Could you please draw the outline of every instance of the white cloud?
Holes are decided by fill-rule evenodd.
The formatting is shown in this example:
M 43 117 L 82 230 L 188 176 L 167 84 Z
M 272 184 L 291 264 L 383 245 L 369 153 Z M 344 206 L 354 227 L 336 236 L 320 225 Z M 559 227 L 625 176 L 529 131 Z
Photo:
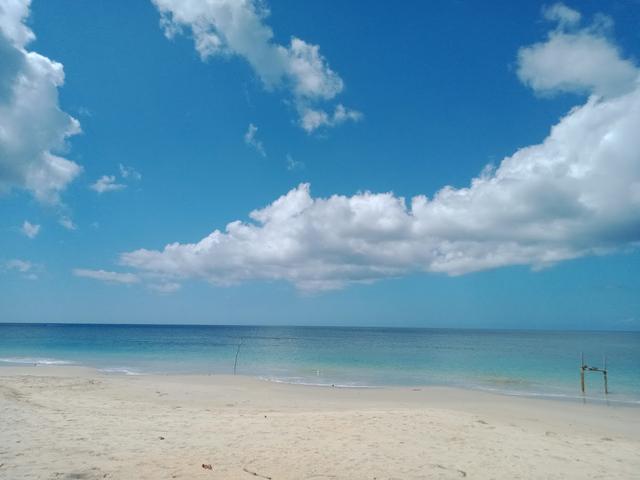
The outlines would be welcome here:
M 122 272 L 108 271 L 100 269 L 89 269 L 77 268 L 72 270 L 73 275 L 84 278 L 101 281 L 106 283 L 130 285 L 140 283 L 143 279 L 140 275 L 135 274 L 128 272 Z M 165 294 L 177 292 L 182 287 L 179 283 L 172 281 L 166 281 L 157 276 L 150 275 L 143 278 L 148 281 L 147 288 L 152 291 Z
M 635 76 L 604 97 L 600 96 L 599 71 L 584 72 L 580 81 L 593 92 L 584 105 L 574 108 L 554 126 L 542 143 L 522 148 L 493 167 L 488 166 L 464 188 L 443 187 L 431 199 L 421 194 L 408 201 L 391 193 L 360 192 L 352 196 L 334 195 L 327 198 L 312 197 L 309 184 L 302 184 L 265 207 L 251 212 L 249 221 L 236 221 L 194 243 L 170 243 L 161 250 L 141 249 L 121 254 L 120 264 L 136 270 L 142 278 L 159 278 L 164 282 L 179 282 L 188 278 L 203 279 L 217 285 L 228 285 L 251 280 L 285 280 L 304 290 L 324 290 L 422 271 L 455 275 L 512 265 L 528 265 L 537 270 L 561 261 L 589 255 L 603 255 L 640 246 L 640 84 L 636 81 L 639 71 L 634 65 Z M 550 49 L 556 39 L 553 35 L 537 48 Z M 607 42 L 595 31 L 579 33 Z M 604 44 L 609 52 L 618 52 L 613 44 Z
M 34 280 L 38 279 L 38 273 L 42 270 L 41 266 L 26 260 L 17 259 L 13 259 L 8 261 L 4 263 L 4 269 L 7 271 L 11 271 L 18 272 L 24 279 Z
M 579 12 L 569 7 L 562 3 L 557 3 L 543 8 L 543 17 L 549 21 L 558 23 L 561 28 L 573 26 L 579 24 L 582 16 Z
M 30 0 L 3 0 L 0 6 L 0 29 L 6 38 L 16 45 L 25 45 L 34 40 L 35 36 L 31 30 L 24 24 L 24 19 L 29 16 L 29 12 Z
M 32 31 L 24 23 L 29 14 L 30 0 L 0 0 L 0 194 L 19 188 L 28 190 L 41 202 L 55 204 L 60 202 L 60 194 L 81 171 L 81 166 L 59 155 L 66 150 L 66 139 L 81 132 L 79 121 L 60 109 L 58 101 L 58 88 L 64 84 L 63 65 L 26 48 L 35 37 Z
M 127 188 L 127 184 L 118 182 L 115 175 L 103 175 L 88 188 L 90 188 L 100 194 L 107 192 L 118 191 Z M 118 166 L 120 177 L 123 181 L 129 181 L 129 183 L 133 181 L 139 181 L 142 179 L 142 175 L 138 171 L 133 168 L 120 163 Z
M 291 171 L 304 168 L 304 163 L 300 161 L 297 161 L 289 154 L 286 155 L 287 166 L 287 170 Z
M 169 282 L 167 283 L 151 284 L 147 287 L 151 290 L 156 292 L 165 294 L 174 293 L 181 289 L 181 284 L 173 282 Z
M 301 125 L 304 130 L 310 133 L 319 128 L 325 126 L 336 126 L 349 121 L 357 122 L 361 120 L 363 116 L 361 112 L 345 108 L 342 104 L 338 104 L 332 115 L 322 110 L 305 107 L 300 113 L 301 119 Z
M 269 12 L 264 3 L 258 0 L 212 0 L 206 1 L 152 0 L 161 14 L 161 24 L 167 37 L 171 38 L 187 29 L 192 33 L 196 49 L 203 60 L 216 56 L 227 55 L 236 55 L 244 58 L 258 75 L 267 89 L 287 88 L 292 95 L 297 111 L 302 115 L 305 110 L 318 102 L 331 100 L 343 91 L 344 85 L 339 75 L 331 69 L 326 59 L 321 55 L 319 47 L 295 37 L 291 38 L 289 45 L 281 45 L 275 42 L 273 31 L 265 22 Z M 324 123 L 323 126 L 333 126 L 339 123 Z
M 9 270 L 14 270 L 23 273 L 30 271 L 33 267 L 32 263 L 28 261 L 18 259 L 14 259 L 6 262 L 4 267 Z
M 262 141 L 258 140 L 256 136 L 258 129 L 253 123 L 250 123 L 246 132 L 244 135 L 244 142 L 248 145 L 252 146 L 258 153 L 264 157 L 266 157 L 266 152 L 263 145 Z
M 81 269 L 77 268 L 72 271 L 75 276 L 88 278 L 103 281 L 109 283 L 132 284 L 141 281 L 137 275 L 130 273 L 125 273 L 101 270 Z
M 136 170 L 132 167 L 123 165 L 120 162 L 119 167 L 120 176 L 124 179 L 128 179 L 138 181 L 142 180 L 142 175 Z
M 38 224 L 33 224 L 26 220 L 25 220 L 20 230 L 26 236 L 31 239 L 35 238 L 39 233 L 41 228 L 42 227 Z
M 116 191 L 126 188 L 126 184 L 117 183 L 115 175 L 103 175 L 95 182 L 90 186 L 90 188 L 100 194 L 107 192 Z
M 560 3 L 545 11 L 548 19 L 558 22 L 558 28 L 550 32 L 547 40 L 521 49 L 518 54 L 518 75 L 521 80 L 539 93 L 550 94 L 565 92 L 592 93 L 600 96 L 609 97 L 627 93 L 637 87 L 638 75 L 637 67 L 629 60 L 622 57 L 618 48 L 607 39 L 602 30 L 602 25 L 612 21 L 603 22 L 604 15 L 599 17 L 599 21 L 588 27 L 577 29 L 571 28 L 577 25 L 580 20 L 579 13 L 569 9 Z
M 74 223 L 72 219 L 66 216 L 63 216 L 59 218 L 58 222 L 60 225 L 68 230 L 76 230 L 78 226 Z

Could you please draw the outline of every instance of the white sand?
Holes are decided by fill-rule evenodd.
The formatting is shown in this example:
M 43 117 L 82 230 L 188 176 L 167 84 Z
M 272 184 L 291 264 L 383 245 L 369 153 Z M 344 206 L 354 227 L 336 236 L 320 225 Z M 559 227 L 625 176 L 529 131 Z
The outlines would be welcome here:
M 621 407 L 509 397 L 445 388 L 399 389 L 338 389 L 275 384 L 244 377 L 206 376 L 110 376 L 88 369 L 69 367 L 1 367 L 0 372 L 0 479 L 163 479 L 167 478 L 250 479 L 497 479 L 640 478 L 640 408 Z M 211 464 L 212 470 L 203 469 L 201 464 Z

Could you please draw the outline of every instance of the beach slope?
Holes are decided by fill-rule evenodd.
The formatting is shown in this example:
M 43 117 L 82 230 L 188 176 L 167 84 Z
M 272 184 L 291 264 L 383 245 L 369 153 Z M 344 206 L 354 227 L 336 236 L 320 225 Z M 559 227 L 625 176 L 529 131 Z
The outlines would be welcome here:
M 640 467 L 640 408 L 521 398 L 446 388 L 343 389 L 276 384 L 245 377 L 207 376 L 116 376 L 78 367 L 5 367 L 0 370 L 0 479 L 269 479 L 529 479 L 637 478 Z

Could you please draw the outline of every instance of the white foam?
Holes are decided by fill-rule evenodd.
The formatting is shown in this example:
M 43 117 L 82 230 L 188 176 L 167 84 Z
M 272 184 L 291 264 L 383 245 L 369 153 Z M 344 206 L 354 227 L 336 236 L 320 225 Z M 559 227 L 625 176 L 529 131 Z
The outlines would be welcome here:
M 70 361 L 46 358 L 33 357 L 3 357 L 5 358 L 0 358 L 0 362 L 16 364 L 41 365 L 73 365 L 75 362 Z
M 265 381 L 276 383 L 307 386 L 324 387 L 343 388 L 366 389 L 374 389 L 379 387 L 368 385 L 344 384 L 336 384 L 316 382 L 310 382 L 299 379 L 286 378 L 268 377 L 260 376 L 259 379 Z
M 142 373 L 123 367 L 108 367 L 110 368 L 105 368 L 99 369 L 100 372 L 108 374 L 121 374 L 134 376 L 143 375 Z

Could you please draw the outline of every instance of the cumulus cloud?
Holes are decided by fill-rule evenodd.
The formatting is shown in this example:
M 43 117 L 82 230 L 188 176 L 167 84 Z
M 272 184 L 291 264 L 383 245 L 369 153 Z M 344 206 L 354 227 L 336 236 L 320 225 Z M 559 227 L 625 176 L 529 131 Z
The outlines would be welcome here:
M 130 273 L 125 273 L 101 270 L 94 270 L 77 268 L 72 271 L 75 276 L 88 278 L 101 281 L 108 283 L 131 284 L 141 281 L 137 275 Z
M 60 202 L 60 194 L 81 171 L 81 166 L 60 155 L 67 149 L 66 139 L 81 132 L 79 121 L 60 109 L 58 101 L 58 90 L 64 83 L 63 65 L 26 48 L 35 37 L 25 23 L 29 13 L 30 0 L 0 0 L 0 193 L 6 193 L 15 188 L 27 190 L 42 203 L 56 204 Z
M 264 3 L 258 0 L 210 0 L 204 1 L 152 0 L 161 14 L 161 24 L 167 37 L 172 38 L 185 30 L 189 30 L 194 40 L 196 49 L 203 60 L 216 56 L 227 56 L 236 55 L 245 59 L 257 74 L 267 89 L 282 88 L 289 90 L 301 119 L 306 109 L 319 102 L 331 100 L 344 90 L 344 83 L 338 74 L 331 69 L 327 61 L 320 52 L 319 46 L 308 43 L 296 37 L 292 37 L 288 46 L 275 43 L 273 31 L 265 22 L 269 12 Z M 319 123 L 317 127 L 338 125 L 338 123 Z
M 309 184 L 301 184 L 265 207 L 251 212 L 249 221 L 234 221 L 194 243 L 170 243 L 160 250 L 141 249 L 121 254 L 120 264 L 135 270 L 140 277 L 178 283 L 185 279 L 202 279 L 217 285 L 229 285 L 251 280 L 284 280 L 303 290 L 323 290 L 421 271 L 455 275 L 512 265 L 526 265 L 536 269 L 574 258 L 622 251 L 640 246 L 640 88 L 638 67 L 633 66 L 635 75 L 628 75 L 628 84 L 619 83 L 603 97 L 599 70 L 581 70 L 581 84 L 590 88 L 588 99 L 561 119 L 541 143 L 522 148 L 493 167 L 489 165 L 464 188 L 443 187 L 430 198 L 421 194 L 408 201 L 391 193 L 361 192 L 351 196 L 312 197 Z M 596 30 L 575 33 L 601 43 L 610 52 L 616 52 L 616 61 L 625 63 L 617 49 Z M 553 34 L 537 48 L 551 53 L 557 45 Z M 520 67 L 529 60 L 520 54 Z M 577 42 L 574 47 L 580 52 L 583 46 Z M 564 55 L 566 46 L 561 46 L 559 56 Z
M 266 152 L 264 148 L 263 144 L 256 136 L 258 129 L 253 123 L 250 123 L 246 132 L 244 135 L 244 142 L 248 145 L 254 148 L 261 156 L 266 157 Z
M 563 92 L 591 93 L 605 97 L 611 97 L 626 93 L 637 87 L 638 70 L 632 61 L 622 57 L 618 48 L 607 39 L 603 31 L 606 26 L 611 24 L 611 20 L 603 21 L 606 17 L 602 16 L 592 25 L 582 28 L 578 28 L 581 17 L 579 13 L 561 4 L 557 4 L 545 10 L 545 17 L 549 20 L 557 22 L 557 28 L 550 32 L 546 41 L 520 49 L 518 56 L 518 77 L 536 91 L 543 94 L 551 94 Z
M 42 227 L 38 224 L 33 224 L 26 220 L 25 220 L 22 225 L 20 231 L 26 236 L 31 239 L 35 238 L 39 233 L 41 228 Z
M 90 188 L 99 194 L 107 192 L 116 191 L 126 188 L 126 184 L 117 183 L 115 175 L 102 175 L 97 181 L 90 185 Z

